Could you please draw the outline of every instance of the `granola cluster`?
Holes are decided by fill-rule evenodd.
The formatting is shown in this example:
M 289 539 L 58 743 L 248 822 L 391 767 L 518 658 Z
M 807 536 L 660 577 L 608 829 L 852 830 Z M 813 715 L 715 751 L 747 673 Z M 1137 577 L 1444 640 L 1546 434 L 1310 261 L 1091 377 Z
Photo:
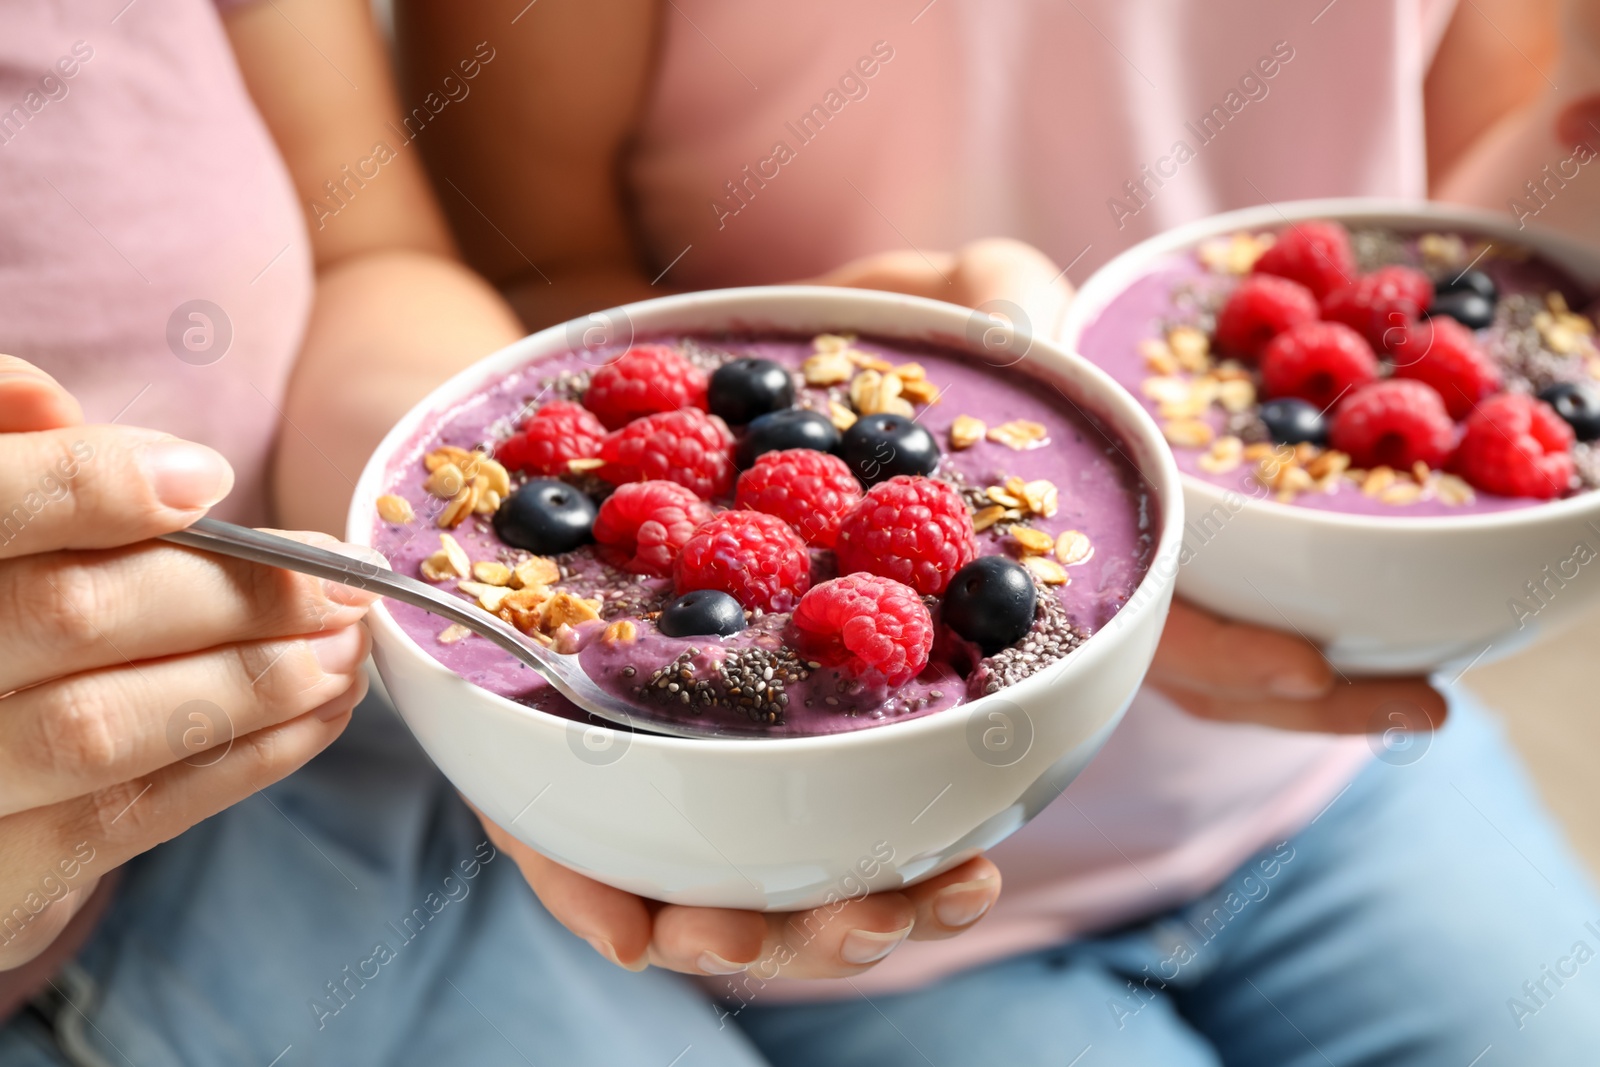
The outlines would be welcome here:
M 914 417 L 917 406 L 939 403 L 942 391 L 928 380 L 925 368 L 914 362 L 896 365 L 880 357 L 853 347 L 855 338 L 849 335 L 821 334 L 813 339 L 814 354 L 802 362 L 801 373 L 806 385 L 829 389 L 826 414 L 841 432 L 850 428 L 860 416 L 884 414 Z

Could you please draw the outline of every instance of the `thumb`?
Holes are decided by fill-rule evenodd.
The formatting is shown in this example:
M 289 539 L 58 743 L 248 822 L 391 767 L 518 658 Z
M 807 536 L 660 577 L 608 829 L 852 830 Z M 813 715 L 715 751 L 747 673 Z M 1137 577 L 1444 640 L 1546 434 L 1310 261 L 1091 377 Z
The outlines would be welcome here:
M 980 308 L 991 301 L 1006 301 L 1020 307 L 1027 321 L 1017 324 L 1033 336 L 1054 340 L 1074 290 L 1059 265 L 1041 251 L 1026 243 L 1008 238 L 991 238 L 970 243 L 962 247 L 957 258 L 958 285 L 965 294 L 965 302 Z
M 50 376 L 32 364 L 14 356 L 0 354 L 0 433 L 32 432 L 57 429 L 78 425 L 83 422 L 83 414 L 75 398 Z

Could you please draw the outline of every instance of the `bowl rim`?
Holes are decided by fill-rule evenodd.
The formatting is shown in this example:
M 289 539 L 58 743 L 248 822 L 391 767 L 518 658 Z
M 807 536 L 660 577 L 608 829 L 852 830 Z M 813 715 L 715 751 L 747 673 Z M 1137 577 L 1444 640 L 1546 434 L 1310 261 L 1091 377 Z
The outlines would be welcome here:
M 1057 671 L 1042 671 L 1000 691 L 917 718 L 831 734 L 763 739 L 756 745 L 730 746 L 729 741 L 745 738 L 689 738 L 642 732 L 631 733 L 629 742 L 681 753 L 722 750 L 781 755 L 846 746 L 859 749 L 913 741 L 920 735 L 946 731 L 959 715 L 965 721 L 974 707 L 995 697 L 1021 702 L 1016 692 L 1048 686 L 1073 664 L 1097 661 L 1133 619 L 1163 608 L 1178 575 L 1184 520 L 1184 501 L 1175 460 L 1153 418 L 1136 399 L 1099 367 L 1048 338 L 1033 336 L 1027 354 L 1037 349 L 1075 369 L 1087 383 L 1086 397 L 1063 396 L 1070 403 L 1092 398 L 1089 410 L 1122 438 L 1140 437 L 1149 462 L 1132 464 L 1158 500 L 1161 530 L 1143 577 L 1111 621 L 1063 658 Z M 571 350 L 572 326 L 599 316 L 625 315 L 630 322 L 708 305 L 729 318 L 744 312 L 755 324 L 774 307 L 828 301 L 845 331 L 852 308 L 893 306 L 912 324 L 902 338 L 940 344 L 971 356 L 974 346 L 963 339 L 973 309 L 941 301 L 884 291 L 813 285 L 771 285 L 696 291 L 646 299 L 547 327 L 481 358 L 433 388 L 390 428 L 368 459 L 356 484 L 346 522 L 346 540 L 370 548 L 373 537 L 372 506 L 393 456 L 419 433 L 426 417 L 474 393 L 491 376 Z M 475 685 L 429 654 L 399 626 L 380 597 L 368 614 L 369 623 L 427 670 L 477 690 L 500 714 L 512 714 L 548 728 L 613 731 L 612 727 L 570 719 L 524 705 Z M 528 356 L 527 348 L 548 348 L 543 355 Z M 892 338 L 898 335 L 874 329 L 870 335 Z M 640 332 L 647 335 L 653 331 L 647 322 Z
M 1153 236 L 1125 250 L 1096 270 L 1075 295 L 1059 331 L 1061 344 L 1075 352 L 1082 335 L 1112 301 L 1157 258 L 1194 247 L 1206 239 L 1238 231 L 1277 228 L 1286 223 L 1328 218 L 1340 221 L 1365 221 L 1421 229 L 1430 224 L 1457 227 L 1525 245 L 1570 270 L 1574 264 L 1600 281 L 1600 249 L 1548 230 L 1520 228 L 1498 214 L 1481 208 L 1423 200 L 1395 198 L 1353 197 L 1309 199 L 1266 203 L 1208 216 Z M 1418 516 L 1361 515 L 1301 507 L 1257 497 L 1212 483 L 1180 469 L 1179 477 L 1185 494 L 1194 496 L 1196 507 L 1228 506 L 1234 497 L 1244 499 L 1243 510 L 1257 509 L 1264 515 L 1341 530 L 1393 530 L 1404 536 L 1435 535 L 1449 531 L 1485 531 L 1514 530 L 1600 513 L 1600 488 L 1566 499 L 1484 514 Z

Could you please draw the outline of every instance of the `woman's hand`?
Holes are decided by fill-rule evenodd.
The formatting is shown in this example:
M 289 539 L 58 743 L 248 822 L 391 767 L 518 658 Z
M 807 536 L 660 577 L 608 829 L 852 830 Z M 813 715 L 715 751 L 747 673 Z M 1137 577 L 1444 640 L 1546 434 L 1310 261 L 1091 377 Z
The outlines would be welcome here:
M 1174 600 L 1147 681 L 1195 717 L 1225 722 L 1250 723 L 1288 730 L 1345 734 L 1381 733 L 1400 721 L 1406 730 L 1422 732 L 1441 727 L 1446 717 L 1446 702 L 1423 678 L 1350 679 L 1336 672 L 1319 648 L 1299 636 L 1224 619 L 1179 599 Z
M 360 621 L 368 596 L 279 571 L 210 557 L 147 540 L 186 526 L 229 492 L 233 475 L 224 458 L 209 449 L 148 430 L 83 424 L 76 401 L 49 377 L 18 358 L 0 357 L 0 847 L 0 969 L 14 968 L 43 952 L 108 870 L 284 776 L 314 756 L 341 732 L 367 684 L 361 667 L 368 645 Z
M 548 911 L 604 957 L 630 970 L 641 970 L 648 964 L 695 975 L 729 975 L 749 970 L 763 978 L 836 978 L 857 975 L 888 955 L 905 940 L 935 940 L 955 936 L 975 924 L 999 897 L 1001 874 L 988 859 L 977 857 L 939 876 L 899 892 L 884 892 L 805 912 L 773 913 L 670 905 L 646 899 L 587 878 L 534 851 L 485 818 L 484 826 L 495 846 L 512 857 Z
M 888 252 L 857 259 L 813 280 L 809 283 L 884 290 L 946 301 L 989 312 L 1018 333 L 1047 338 L 1056 337 L 1074 290 L 1062 269 L 1035 247 L 1013 239 L 993 238 L 972 242 L 954 253 L 909 251 Z M 1020 322 L 1014 310 L 1005 303 L 1021 310 Z

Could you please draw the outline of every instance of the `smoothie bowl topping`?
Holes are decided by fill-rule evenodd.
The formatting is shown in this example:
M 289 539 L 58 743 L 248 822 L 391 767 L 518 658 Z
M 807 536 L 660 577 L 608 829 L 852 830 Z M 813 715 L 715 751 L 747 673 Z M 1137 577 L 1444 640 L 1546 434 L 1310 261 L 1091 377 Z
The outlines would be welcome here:
M 1557 266 L 1525 248 L 1460 232 L 1405 233 L 1379 224 L 1351 229 L 1337 221 L 1307 220 L 1270 232 L 1247 231 L 1213 238 L 1165 257 L 1110 302 L 1083 334 L 1079 348 L 1136 394 L 1157 417 L 1183 471 L 1216 485 L 1306 507 L 1367 514 L 1436 515 L 1508 510 L 1600 487 L 1600 358 L 1592 315 L 1573 310 L 1589 306 L 1594 296 Z
M 778 736 L 846 731 L 928 714 L 991 693 L 1037 673 L 1073 651 L 1126 603 L 1149 565 L 1159 527 L 1154 499 L 1117 438 L 1070 402 L 1016 376 L 1006 377 L 935 346 L 824 334 L 807 338 L 783 336 L 670 336 L 630 345 L 593 367 L 594 353 L 571 353 L 529 363 L 438 415 L 390 465 L 375 509 L 373 543 L 396 567 L 446 587 L 559 652 L 578 656 L 591 678 L 627 700 L 715 721 L 755 722 Z M 440 661 L 483 688 L 543 710 L 574 715 L 565 701 L 499 651 L 421 612 L 395 606 L 399 625 Z

